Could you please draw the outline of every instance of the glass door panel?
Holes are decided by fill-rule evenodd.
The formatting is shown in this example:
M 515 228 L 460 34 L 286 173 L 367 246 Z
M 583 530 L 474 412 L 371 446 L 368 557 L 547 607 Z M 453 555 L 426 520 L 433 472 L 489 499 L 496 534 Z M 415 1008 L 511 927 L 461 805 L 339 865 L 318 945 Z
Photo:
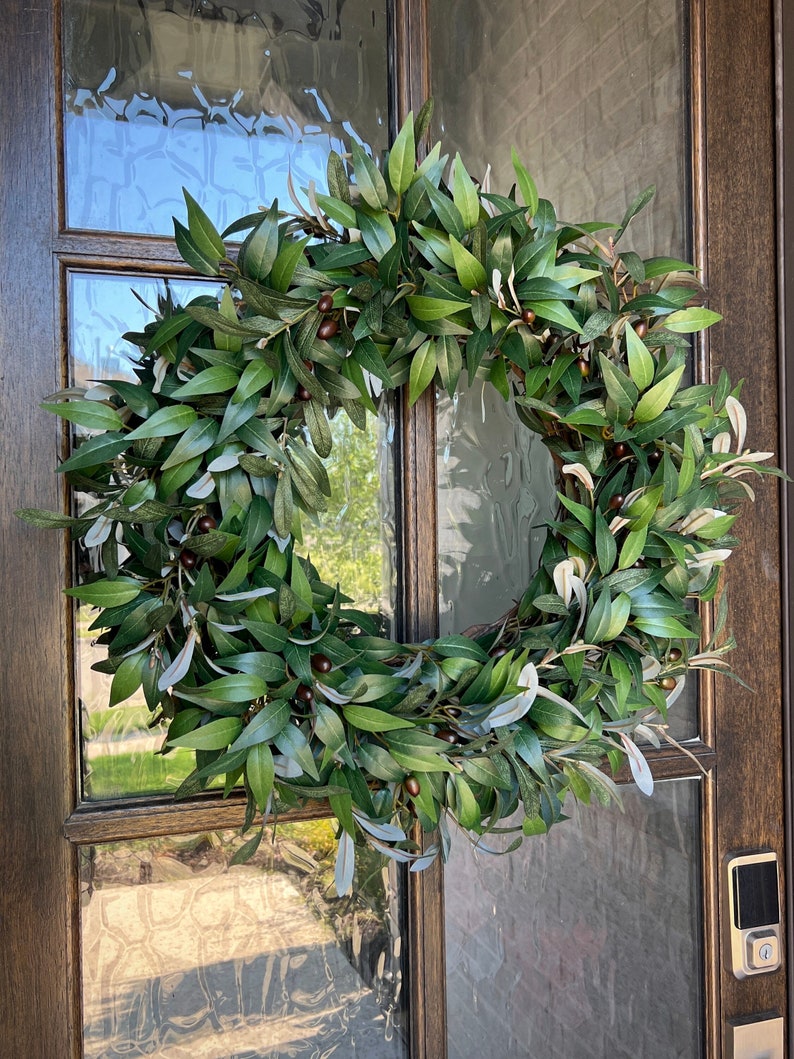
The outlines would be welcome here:
M 379 153 L 387 146 L 387 46 L 385 9 L 366 0 L 304 4 L 294 0 L 218 3 L 207 0 L 117 0 L 113 3 L 67 0 L 63 5 L 65 167 L 67 227 L 163 235 L 172 233 L 172 216 L 185 213 L 180 187 L 186 186 L 221 230 L 233 220 L 277 199 L 288 209 L 288 175 L 299 190 L 313 180 L 324 187 L 327 152 L 354 138 Z
M 221 1054 L 253 1059 L 341 1055 L 366 1059 L 403 1059 L 407 1056 L 403 980 L 403 928 L 397 869 L 383 867 L 376 854 L 364 852 L 353 897 L 339 899 L 333 892 L 334 838 L 327 820 L 281 825 L 272 843 L 265 841 L 249 864 L 229 870 L 229 858 L 240 839 L 226 832 L 85 847 L 81 852 L 84 1054 L 87 1059 L 156 1055 L 170 1059 L 214 1059 Z
M 493 856 L 475 850 L 463 836 L 456 836 L 445 876 L 449 1058 L 462 1059 L 485 1054 L 505 1059 L 544 1055 L 545 1059 L 604 1059 L 610 1057 L 698 1059 L 702 1053 L 700 931 L 700 782 L 693 779 L 658 783 L 651 800 L 631 788 L 624 790 L 624 814 L 586 807 L 545 836 L 525 840 L 521 848 L 497 862 Z

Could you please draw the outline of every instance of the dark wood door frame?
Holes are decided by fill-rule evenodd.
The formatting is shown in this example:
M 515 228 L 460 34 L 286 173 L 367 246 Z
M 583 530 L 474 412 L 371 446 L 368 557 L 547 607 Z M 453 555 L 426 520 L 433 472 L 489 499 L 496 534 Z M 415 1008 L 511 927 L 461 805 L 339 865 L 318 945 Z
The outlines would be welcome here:
M 111 238 L 66 234 L 48 220 L 59 215 L 55 142 L 58 8 L 12 0 L 4 7 L 5 38 L 13 52 L 0 66 L 3 114 L 0 130 L 0 246 L 3 251 L 0 324 L 0 555 L 0 632 L 5 653 L 0 671 L 0 930 L 0 1051 L 44 1059 L 78 1057 L 81 1050 L 76 843 L 114 838 L 235 825 L 240 809 L 208 800 L 175 808 L 164 801 L 77 811 L 71 669 L 67 640 L 69 616 L 58 591 L 67 570 L 66 546 L 55 534 L 39 534 L 12 517 L 17 506 L 59 506 L 64 500 L 52 471 L 61 438 L 52 418 L 37 410 L 38 399 L 61 384 L 63 343 L 54 325 L 65 267 L 117 263 L 124 249 Z M 726 318 L 703 355 L 703 369 L 725 365 L 735 377 L 750 376 L 745 395 L 754 446 L 776 450 L 794 447 L 794 416 L 778 422 L 790 395 L 782 351 L 785 334 L 776 285 L 778 274 L 788 316 L 794 311 L 794 269 L 783 270 L 781 250 L 794 238 L 794 211 L 782 209 L 794 190 L 790 150 L 794 96 L 784 61 L 794 45 L 793 17 L 782 0 L 692 0 L 694 85 L 700 86 L 695 108 L 695 181 L 698 209 L 697 253 L 705 267 L 712 300 Z M 781 577 L 789 575 L 780 521 L 790 533 L 794 512 L 782 507 L 774 482 L 759 489 L 759 502 L 742 522 L 743 547 L 732 566 L 734 600 L 741 600 L 741 586 L 762 579 L 764 587 L 734 607 L 733 626 L 741 646 L 733 655 L 733 666 L 756 688 L 753 696 L 726 681 L 705 690 L 704 739 L 717 727 L 716 768 L 722 778 L 708 816 L 716 840 L 707 853 L 707 912 L 719 914 L 716 878 L 720 853 L 753 845 L 784 849 L 780 809 L 791 769 L 784 766 L 784 689 L 788 698 L 788 633 L 794 626 L 790 593 L 781 614 Z M 404 636 L 421 637 L 435 631 L 435 526 L 424 519 L 426 490 L 433 479 L 433 415 L 429 399 L 405 416 L 402 448 L 404 537 L 413 542 L 404 559 Z M 411 878 L 413 1057 L 439 1057 L 445 1048 L 443 929 L 440 873 Z M 428 92 L 425 0 L 392 0 L 390 14 L 401 49 L 393 55 L 397 114 L 417 108 Z M 722 1018 L 787 1008 L 784 972 L 739 982 L 718 964 L 708 983 L 710 1018 L 708 1056 L 719 1056 Z M 158 240 L 136 240 L 137 267 L 165 256 Z M 748 749 L 748 735 L 761 730 L 767 737 Z

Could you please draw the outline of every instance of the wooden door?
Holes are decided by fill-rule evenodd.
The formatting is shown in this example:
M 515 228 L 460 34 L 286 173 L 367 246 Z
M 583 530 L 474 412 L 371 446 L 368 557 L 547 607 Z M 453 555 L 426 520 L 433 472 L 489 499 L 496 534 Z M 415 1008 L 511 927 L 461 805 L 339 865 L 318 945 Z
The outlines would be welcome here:
M 64 153 L 69 115 L 64 110 L 67 3 L 32 9 L 14 0 L 5 10 L 0 216 L 4 262 L 2 291 L 2 591 L 0 595 L 4 652 L 0 694 L 3 966 L 1 1039 L 8 1055 L 55 1056 L 101 1054 L 101 1039 L 84 1040 L 86 937 L 81 921 L 81 880 L 96 878 L 86 867 L 98 851 L 125 848 L 158 836 L 202 835 L 240 825 L 242 805 L 213 796 L 177 804 L 157 793 L 87 800 L 75 676 L 81 648 L 59 589 L 70 575 L 71 559 L 59 535 L 34 532 L 12 516 L 16 507 L 58 507 L 66 502 L 53 471 L 63 438 L 37 402 L 63 384 L 74 337 L 74 299 L 81 282 L 183 275 L 169 240 L 142 222 L 118 220 L 128 204 L 115 202 L 114 223 L 92 220 L 102 201 L 71 194 Z M 787 588 L 782 582 L 781 504 L 774 484 L 765 483 L 742 524 L 743 547 L 732 564 L 734 667 L 755 691 L 725 681 L 704 681 L 686 754 L 667 747 L 652 759 L 656 778 L 690 782 L 697 790 L 682 828 L 695 828 L 688 960 L 697 985 L 695 1031 L 683 1055 L 717 1057 L 727 1045 L 727 1020 L 787 1010 L 786 969 L 739 981 L 729 970 L 721 930 L 726 914 L 720 887 L 723 857 L 742 849 L 772 848 L 785 869 L 784 811 L 787 644 L 780 635 Z M 705 379 L 721 365 L 748 382 L 743 395 L 757 448 L 780 450 L 779 416 L 774 11 L 747 0 L 694 0 L 682 8 L 686 30 L 681 61 L 687 83 L 688 156 L 683 180 L 691 183 L 689 245 L 726 320 L 699 354 L 698 374 Z M 409 1000 L 402 1030 L 412 1057 L 468 1054 L 475 1045 L 447 1022 L 445 992 L 455 1019 L 466 1004 L 477 1013 L 499 968 L 484 971 L 476 993 L 456 979 L 469 934 L 454 935 L 449 965 L 444 961 L 445 881 L 439 868 L 396 884 L 406 913 L 403 963 Z M 433 635 L 438 620 L 437 525 L 426 513 L 436 506 L 435 408 L 429 397 L 400 419 L 400 631 L 407 639 Z M 434 68 L 442 35 L 454 42 L 472 12 L 464 5 L 397 0 L 369 16 L 383 40 L 384 91 L 392 101 L 390 128 L 433 89 L 444 113 L 444 72 Z M 587 973 L 586 932 L 567 945 L 565 923 L 558 937 L 545 938 L 563 978 Z M 558 17 L 544 9 L 529 69 L 535 70 L 576 15 L 571 4 Z M 612 990 L 601 1007 L 594 996 L 595 1020 L 626 1026 L 645 1017 Z M 108 164 L 133 173 L 147 161 L 120 137 L 115 150 L 104 141 Z M 330 5 L 296 5 L 304 32 L 330 18 Z M 240 42 L 229 33 L 227 44 L 204 58 L 220 69 Z M 614 1043 L 602 1054 L 661 1055 L 646 1040 L 641 1049 Z M 132 55 L 141 43 L 121 19 L 120 52 Z M 663 980 L 649 1005 L 672 1019 Z M 448 935 L 454 919 L 454 877 L 446 882 Z M 496 34 L 478 41 L 477 62 L 497 48 Z M 521 107 L 522 93 L 545 89 L 529 81 L 510 97 L 510 107 Z M 548 1011 L 557 1001 L 553 993 L 531 997 L 529 1004 Z M 138 85 L 128 98 L 148 106 L 145 90 Z M 642 919 L 643 897 L 632 893 L 634 915 Z M 170 34 L 161 47 L 179 49 L 180 34 Z M 652 954 L 647 948 L 630 966 L 646 965 Z M 585 89 L 568 86 L 572 107 Z M 146 200 L 137 206 L 138 219 L 154 208 Z M 595 33 L 609 38 L 609 14 Z M 651 934 L 664 937 L 667 924 L 658 921 Z M 138 857 L 135 870 L 146 876 L 146 858 Z M 510 874 L 492 863 L 491 879 Z M 534 1037 L 531 1048 L 546 1051 L 542 1037 Z

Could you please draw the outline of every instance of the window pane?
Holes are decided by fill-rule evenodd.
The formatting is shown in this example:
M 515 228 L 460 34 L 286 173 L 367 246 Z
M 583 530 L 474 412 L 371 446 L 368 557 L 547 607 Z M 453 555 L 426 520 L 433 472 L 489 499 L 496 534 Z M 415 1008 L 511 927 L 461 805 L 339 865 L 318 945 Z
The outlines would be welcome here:
M 393 459 L 394 405 L 384 398 L 378 418 L 369 417 L 368 431 L 354 430 L 344 413 L 330 420 L 334 447 L 326 463 L 332 490 L 329 507 L 314 523 L 305 518 L 303 548 L 328 584 L 339 583 L 361 609 L 380 615 L 385 635 L 391 631 L 396 587 L 394 535 L 395 527 Z M 174 790 L 193 767 L 193 753 L 176 748 L 164 756 L 154 752 L 163 744 L 163 729 L 148 727 L 152 718 L 141 691 L 110 709 L 108 705 L 112 677 L 90 668 L 107 656 L 104 648 L 94 643 L 101 630 L 89 628 L 98 615 L 88 606 L 75 607 L 76 691 L 81 720 L 84 798 L 101 799 Z M 119 336 L 128 331 L 142 331 L 168 288 L 175 303 L 184 303 L 199 294 L 218 294 L 218 284 L 182 281 L 163 282 L 144 276 L 114 276 L 73 273 L 69 279 L 70 378 L 75 386 L 110 378 L 135 380 L 131 358 L 137 358 L 139 351 Z M 76 575 L 81 578 L 100 568 L 100 548 L 76 548 Z M 77 492 L 74 499 L 78 509 L 95 503 L 88 495 Z
M 230 834 L 209 834 L 90 847 L 81 852 L 84 1045 L 86 1059 L 155 1055 L 169 1059 L 217 1059 L 219 1055 L 251 1059 L 334 1056 L 369 1059 L 402 1059 L 407 1056 L 400 876 L 394 868 L 384 868 L 378 855 L 363 851 L 354 896 L 340 899 L 333 892 L 334 839 L 329 821 L 280 824 L 273 842 L 266 836 L 252 862 L 229 869 L 227 860 L 240 841 Z
M 429 0 L 432 89 L 435 101 L 435 131 L 448 151 L 459 150 L 470 172 L 481 179 L 491 165 L 491 189 L 506 195 L 515 180 L 510 151 L 514 145 L 543 195 L 552 201 L 562 222 L 598 220 L 619 223 L 628 205 L 651 183 L 659 189 L 651 207 L 634 219 L 622 245 L 641 254 L 688 256 L 690 239 L 687 26 L 686 5 L 680 0 L 618 8 L 569 0 L 550 6 L 538 0 Z M 527 520 L 537 512 L 545 522 L 553 509 L 554 486 L 549 461 L 536 439 L 527 442 L 524 431 L 498 398 L 461 397 L 439 403 L 439 494 L 440 608 L 444 631 L 460 631 L 470 624 L 498 618 L 524 589 L 535 566 L 544 531 L 536 525 L 527 533 Z M 671 711 L 670 733 L 677 739 L 693 738 L 698 732 L 696 690 L 692 680 Z
M 509 1059 L 537 1055 L 549 1059 L 604 1059 L 610 1057 L 700 1059 L 702 1043 L 702 975 L 699 956 L 701 934 L 699 784 L 697 780 L 660 782 L 650 800 L 631 788 L 624 791 L 625 814 L 585 807 L 545 836 L 526 839 L 521 849 L 500 859 L 475 851 L 464 837 L 456 836 L 445 876 L 448 985 L 449 1059 L 486 1055 Z
M 276 198 L 288 209 L 287 177 L 290 172 L 298 190 L 312 180 L 324 186 L 327 152 L 354 137 L 379 152 L 385 148 L 387 132 L 387 65 L 385 8 L 364 0 L 255 0 L 251 3 L 183 0 L 113 0 L 66 0 L 64 6 L 64 119 L 67 220 L 68 227 L 159 234 L 172 233 L 172 215 L 183 217 L 182 185 L 188 189 L 220 227 Z

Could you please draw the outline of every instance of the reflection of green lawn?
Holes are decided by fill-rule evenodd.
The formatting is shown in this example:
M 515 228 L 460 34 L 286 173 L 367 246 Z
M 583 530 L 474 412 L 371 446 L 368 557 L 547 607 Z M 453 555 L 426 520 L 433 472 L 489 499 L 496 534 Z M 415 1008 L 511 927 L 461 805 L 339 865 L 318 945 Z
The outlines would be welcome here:
M 91 710 L 87 715 L 87 720 L 84 725 L 84 736 L 89 739 L 95 738 L 109 729 L 109 734 L 128 736 L 149 731 L 156 733 L 165 730 L 159 728 L 149 729 L 146 722 L 153 716 L 148 710 L 144 710 L 139 706 L 123 706 L 119 705 L 105 710 Z
M 191 751 L 175 751 L 165 756 L 143 750 L 133 753 L 123 753 L 93 757 L 90 761 L 90 774 L 86 782 L 88 797 L 93 800 L 112 798 L 127 795 L 173 792 L 194 766 L 194 757 Z

